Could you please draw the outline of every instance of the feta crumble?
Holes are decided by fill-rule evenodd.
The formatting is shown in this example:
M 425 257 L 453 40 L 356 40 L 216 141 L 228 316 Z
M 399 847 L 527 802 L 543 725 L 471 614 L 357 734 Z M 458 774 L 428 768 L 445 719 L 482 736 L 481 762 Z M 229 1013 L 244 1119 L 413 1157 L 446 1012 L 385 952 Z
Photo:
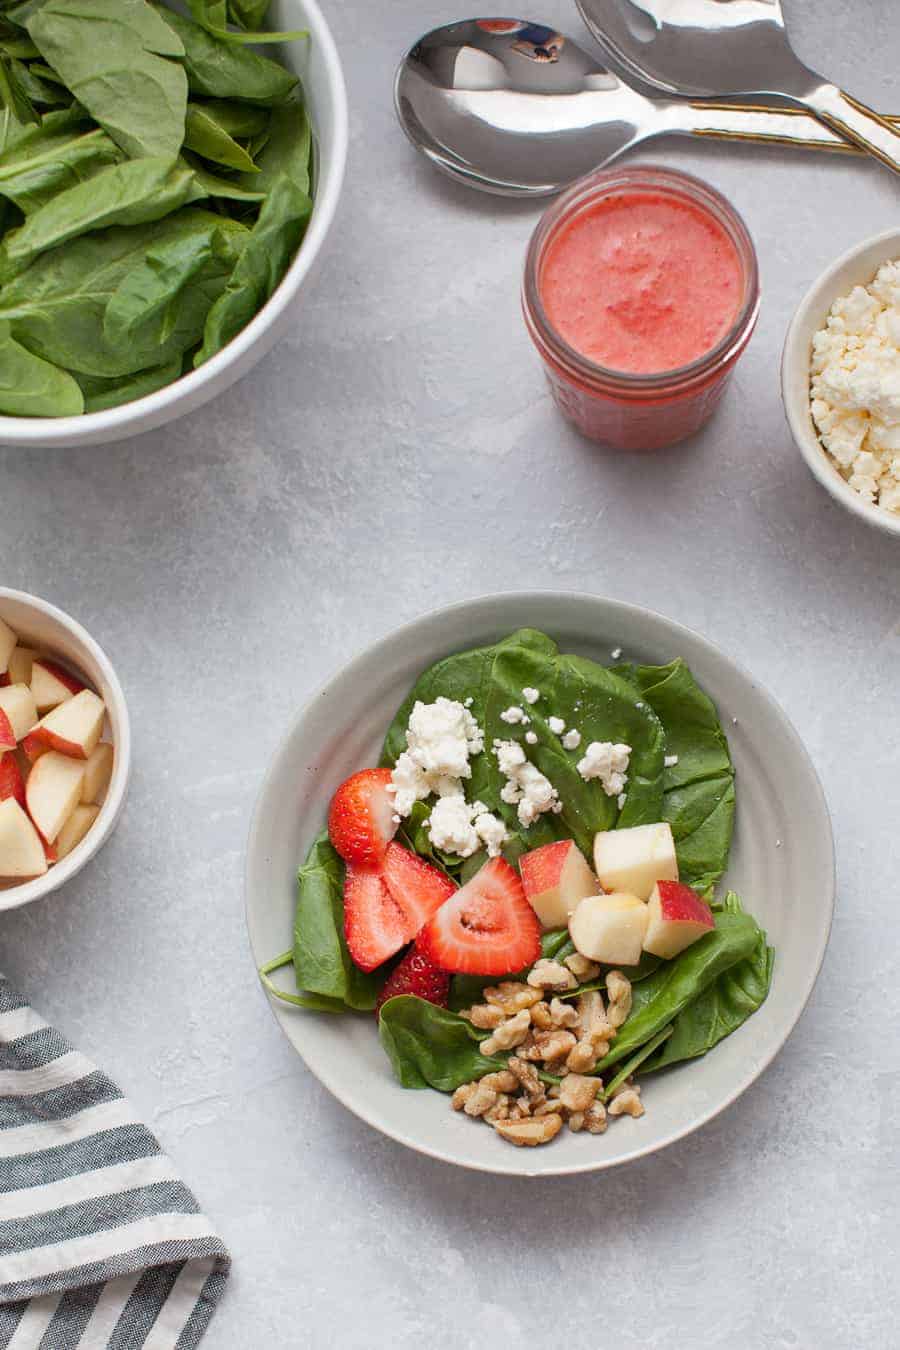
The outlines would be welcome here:
M 544 812 L 560 813 L 562 808 L 557 791 L 550 782 L 527 758 L 521 745 L 513 740 L 494 740 L 493 748 L 497 758 L 500 771 L 507 780 L 500 792 L 501 798 L 505 803 L 516 806 L 519 822 L 527 828 Z
M 562 738 L 563 747 L 569 750 L 577 749 L 580 745 L 582 740 L 581 733 L 575 729 L 570 729 Z
M 557 716 L 550 716 L 547 720 L 550 730 L 557 735 L 561 735 L 565 730 L 565 721 Z
M 483 751 L 483 736 L 473 716 L 463 704 L 440 696 L 434 703 L 427 704 L 417 701 L 411 713 L 406 733 L 407 749 L 399 757 L 393 770 L 389 791 L 393 794 L 394 813 L 408 817 L 415 802 L 431 795 L 451 796 L 461 792 L 460 780 L 471 777 L 470 757 Z
M 428 823 L 429 837 L 435 848 L 467 859 L 484 846 L 491 857 L 498 856 L 508 838 L 506 827 L 500 819 L 489 812 L 482 802 L 467 803 L 461 793 L 442 797 L 435 804 Z
M 512 725 L 519 724 L 526 725 L 530 722 L 530 718 L 521 706 L 516 705 L 512 705 L 500 713 L 500 719 L 506 723 Z
M 538 744 L 538 735 L 532 730 L 530 730 L 525 733 L 525 739 L 528 744 L 533 745 Z
M 867 502 L 900 515 L 900 258 L 884 263 L 868 286 L 858 286 L 834 301 L 824 327 L 813 336 L 810 393 L 811 412 L 823 445 L 847 483 Z
M 610 653 L 611 659 L 615 660 L 619 660 L 622 655 L 622 647 L 615 647 Z
M 627 798 L 627 794 L 625 792 L 621 792 L 617 798 L 617 807 L 620 812 L 624 809 L 626 802 Z
M 585 755 L 577 764 L 577 770 L 585 781 L 599 779 L 602 787 L 607 796 L 619 796 L 625 789 L 632 746 L 607 742 L 593 742 L 588 745 Z
M 540 691 L 533 687 L 526 687 L 521 690 L 524 699 L 530 706 L 536 703 L 540 697 Z
M 679 761 L 679 756 L 675 753 L 670 755 L 666 755 L 664 759 L 664 767 L 669 768 L 676 766 Z

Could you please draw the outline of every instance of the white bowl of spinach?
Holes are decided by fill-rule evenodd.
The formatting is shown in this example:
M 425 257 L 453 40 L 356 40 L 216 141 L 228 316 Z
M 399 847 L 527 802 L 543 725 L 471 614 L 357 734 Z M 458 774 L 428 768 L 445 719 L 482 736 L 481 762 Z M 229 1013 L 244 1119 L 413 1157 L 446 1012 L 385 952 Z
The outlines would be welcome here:
M 69 445 L 107 441 L 155 427 L 204 403 L 244 373 L 267 351 L 290 322 L 290 308 L 312 268 L 335 214 L 348 146 L 346 96 L 337 50 L 314 0 L 0 0 L 0 444 Z
M 654 1151 L 696 1129 L 736 1099 L 776 1055 L 804 1009 L 821 963 L 830 930 L 834 891 L 833 845 L 827 807 L 807 753 L 779 708 L 747 673 L 698 635 L 643 609 L 590 596 L 541 592 L 483 598 L 427 615 L 386 638 L 352 661 L 310 701 L 280 748 L 260 793 L 247 852 L 247 918 L 256 966 L 272 970 L 272 958 L 285 951 L 284 969 L 266 976 L 294 1001 L 271 998 L 275 1017 L 307 1065 L 342 1103 L 388 1136 L 429 1155 L 471 1168 L 522 1175 L 552 1175 L 605 1168 Z M 641 744 L 637 715 L 653 723 L 643 785 L 674 832 L 682 879 L 715 897 L 716 931 L 664 968 L 648 967 L 612 1060 L 653 1050 L 661 1031 L 670 1037 L 643 1065 L 646 1114 L 597 1138 L 563 1132 L 545 1149 L 517 1151 L 449 1109 L 447 1100 L 425 1086 L 447 1091 L 478 1073 L 476 1036 L 456 1015 L 453 984 L 448 1014 L 412 998 L 395 998 L 382 1013 L 400 1033 L 380 1037 L 372 1009 L 379 991 L 379 974 L 365 975 L 353 965 L 342 936 L 341 862 L 327 842 L 317 844 L 334 790 L 352 771 L 395 759 L 411 697 L 474 695 L 472 710 L 487 739 L 510 728 L 491 721 L 510 702 L 508 681 L 562 693 L 573 672 L 590 685 L 576 695 L 591 738 L 619 736 L 622 706 L 628 711 L 632 747 Z M 548 750 L 538 764 L 578 815 L 547 816 L 518 842 L 528 849 L 556 837 L 574 837 L 586 851 L 592 831 L 631 823 L 603 793 L 588 794 L 558 751 Z M 477 794 L 503 815 L 504 803 L 480 774 Z M 506 809 L 505 823 L 516 835 L 515 813 Z M 609 691 L 621 687 L 620 709 Z

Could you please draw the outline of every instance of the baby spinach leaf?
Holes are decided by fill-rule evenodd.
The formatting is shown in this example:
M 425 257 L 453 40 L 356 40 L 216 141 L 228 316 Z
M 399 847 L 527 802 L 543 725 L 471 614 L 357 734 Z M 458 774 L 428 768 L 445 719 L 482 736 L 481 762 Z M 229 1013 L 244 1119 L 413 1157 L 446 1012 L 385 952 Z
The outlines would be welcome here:
M 225 128 L 210 107 L 195 103 L 189 103 L 186 117 L 184 146 L 207 159 L 253 175 L 258 171 L 252 159 L 246 151 Z
M 115 226 L 87 234 L 40 255 L 26 271 L 0 289 L 0 318 L 11 321 L 14 336 L 39 355 L 67 369 L 110 379 L 167 363 L 198 341 L 211 306 L 224 289 L 231 271 L 230 262 L 214 257 L 179 293 L 176 322 L 164 313 L 136 333 L 130 347 L 112 346 L 103 337 L 106 305 L 126 276 L 143 262 L 149 248 L 164 248 L 185 237 L 225 231 L 247 236 L 247 231 L 237 221 L 192 207 L 185 207 L 159 221 L 128 227 Z M 161 341 L 164 329 L 170 336 Z
M 774 957 L 774 950 L 768 946 L 765 932 L 756 926 L 756 943 L 749 955 L 723 972 L 709 988 L 689 1004 L 674 1020 L 672 1037 L 660 1052 L 645 1063 L 641 1072 L 651 1072 L 685 1060 L 701 1056 L 734 1031 L 756 1011 L 766 999 L 770 988 Z M 742 913 L 739 901 L 732 892 L 726 898 L 726 912 Z
M 0 413 L 13 416 L 67 416 L 80 414 L 84 408 L 82 393 L 77 383 L 69 373 L 35 355 L 15 340 L 8 323 L 0 322 Z
M 344 937 L 343 894 L 344 865 L 328 839 L 326 831 L 315 840 L 298 875 L 298 894 L 294 931 L 293 962 L 298 989 L 302 992 L 317 994 L 342 1001 L 348 1008 L 365 1011 L 374 1009 L 378 984 L 377 975 L 361 972 L 351 960 Z
M 177 34 L 184 47 L 184 66 L 191 91 L 196 94 L 216 98 L 232 98 L 250 103 L 274 105 L 285 101 L 297 85 L 297 78 L 278 63 L 238 45 L 225 40 L 174 10 L 159 7 L 156 12 Z
M 130 157 L 161 156 L 174 160 L 182 144 L 187 100 L 187 80 L 179 59 L 184 52 L 179 38 L 145 0 L 46 0 L 26 20 L 27 31 L 48 63 L 59 72 L 69 89 Z
M 0 103 L 16 121 L 23 124 L 40 122 L 39 115 L 33 106 L 29 93 L 23 84 L 20 72 L 23 68 L 19 62 L 0 52 Z
M 289 41 L 307 36 L 309 30 L 281 31 L 273 30 L 264 32 L 232 31 L 227 28 L 228 14 L 226 0 L 188 0 L 188 6 L 195 20 L 224 40 L 239 43 L 251 43 Z
M 276 182 L 262 206 L 259 217 L 237 262 L 226 289 L 210 310 L 205 326 L 203 346 L 196 359 L 196 365 L 201 364 L 223 348 L 250 321 L 266 302 L 282 279 L 300 244 L 312 207 L 311 199 L 283 174 Z
M 611 1066 L 621 1061 L 675 1020 L 679 1013 L 702 994 L 727 970 L 753 953 L 758 942 L 758 927 L 747 913 L 717 913 L 715 929 L 689 947 L 673 960 L 662 965 L 646 979 L 634 986 L 632 1011 L 605 1058 L 597 1065 L 597 1072 L 602 1074 Z
M 57 194 L 31 214 L 20 228 L 7 234 L 0 248 L 0 282 L 21 271 L 37 256 L 78 236 L 114 225 L 135 225 L 157 220 L 175 211 L 198 192 L 192 172 L 186 168 L 172 165 L 168 159 L 157 157 L 131 160 L 101 169 L 89 179 Z
M 8 56 L 23 61 L 31 60 L 39 56 L 38 50 L 28 36 L 20 27 L 0 17 L 0 50 Z
M 270 0 L 228 0 L 227 5 L 228 19 L 236 25 L 246 30 L 261 30 L 269 9 Z
M 89 413 L 100 411 L 134 401 L 170 384 L 182 376 L 181 359 L 177 357 L 166 364 L 113 379 L 106 379 L 78 373 L 74 376 L 84 394 L 84 412 Z
M 189 108 L 197 108 L 205 111 L 229 136 L 237 138 L 250 138 L 258 135 L 268 124 L 271 114 L 268 108 L 231 99 L 210 99 L 201 101 L 193 100 L 189 101 Z
M 60 126 L 60 114 L 50 113 L 39 124 L 31 127 L 4 153 L 0 166 L 0 194 L 13 202 L 27 215 L 41 207 L 58 194 L 90 178 L 100 169 L 121 159 L 121 152 L 112 140 L 100 128 L 89 132 L 65 119 Z
M 293 953 L 289 951 L 258 968 L 260 978 L 266 990 L 281 1001 L 309 1010 L 333 1013 L 342 1013 L 348 1011 L 344 1002 L 321 995 L 302 993 L 294 993 L 284 990 L 269 978 L 272 973 L 289 965 L 293 967 Z
M 412 995 L 399 995 L 387 1001 L 381 1008 L 379 1019 L 379 1037 L 398 1079 L 403 1087 L 420 1089 L 430 1086 L 444 1092 L 453 1092 L 458 1086 L 505 1067 L 507 1056 L 490 1058 L 480 1054 L 479 1043 L 489 1034 L 477 1030 L 456 1014 Z
M 36 62 L 29 65 L 19 62 L 13 62 L 21 89 L 32 105 L 37 105 L 49 108 L 68 107 L 72 102 L 72 95 L 60 82 L 44 77 L 49 69 Z
M 300 100 L 292 100 L 282 106 L 273 109 L 268 124 L 266 141 L 256 160 L 257 173 L 252 178 L 241 178 L 243 186 L 265 190 L 270 190 L 281 173 L 287 174 L 303 193 L 310 193 L 311 128 L 305 106 Z
M 702 892 L 708 891 L 725 871 L 730 850 L 735 805 L 734 772 L 727 742 L 714 704 L 695 681 L 687 665 L 680 658 L 664 666 L 618 666 L 618 673 L 634 685 L 653 709 L 665 729 L 667 755 L 677 755 L 677 763 L 665 769 L 662 818 L 670 822 L 676 844 L 681 880 Z
M 671 1024 L 664 1028 L 646 1044 L 639 1049 L 617 1072 L 601 1092 L 601 1099 L 605 1102 L 610 1100 L 620 1085 L 639 1070 L 641 1066 L 674 1032 Z
M 220 198 L 250 205 L 261 203 L 266 197 L 266 191 L 248 191 L 235 180 L 219 176 L 210 171 L 197 159 L 189 153 L 183 153 L 179 160 L 192 169 L 197 186 L 210 198 Z

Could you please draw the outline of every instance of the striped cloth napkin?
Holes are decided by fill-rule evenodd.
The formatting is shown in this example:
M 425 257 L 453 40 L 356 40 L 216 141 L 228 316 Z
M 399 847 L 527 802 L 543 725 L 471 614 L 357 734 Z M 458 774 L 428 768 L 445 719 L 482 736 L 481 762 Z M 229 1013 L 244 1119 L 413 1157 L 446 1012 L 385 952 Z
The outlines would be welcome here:
M 230 1263 L 229 1254 L 152 1133 L 138 1120 L 116 1084 L 37 1015 L 0 974 L 0 1350 L 189 1350 L 199 1343 L 225 1286 Z

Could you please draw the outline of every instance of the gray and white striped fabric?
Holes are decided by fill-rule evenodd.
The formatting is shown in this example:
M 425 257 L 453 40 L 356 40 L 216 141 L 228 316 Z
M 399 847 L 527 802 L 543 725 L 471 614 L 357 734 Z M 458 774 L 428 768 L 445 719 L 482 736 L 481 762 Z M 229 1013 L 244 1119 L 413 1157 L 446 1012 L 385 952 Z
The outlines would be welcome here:
M 15 1350 L 188 1350 L 198 1344 L 225 1286 L 230 1263 L 229 1254 L 152 1133 L 139 1121 L 115 1083 L 36 1014 L 0 974 L 0 1349 Z

